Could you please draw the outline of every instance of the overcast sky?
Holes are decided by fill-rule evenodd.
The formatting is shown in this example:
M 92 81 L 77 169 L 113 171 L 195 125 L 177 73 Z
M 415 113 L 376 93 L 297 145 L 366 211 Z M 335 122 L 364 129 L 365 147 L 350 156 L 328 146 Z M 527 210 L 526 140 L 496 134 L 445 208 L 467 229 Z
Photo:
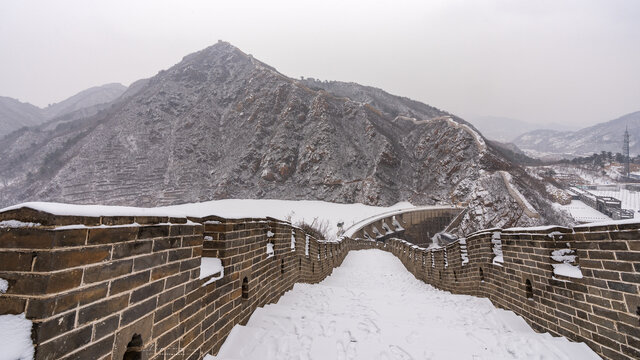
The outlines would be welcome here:
M 579 127 L 605 121 L 640 109 L 640 0 L 529 0 L 346 1 L 252 1 L 248 0 L 204 1 L 115 1 L 58 1 L 0 0 L 0 96 L 8 96 L 40 106 L 59 101 L 89 87 L 111 82 L 129 84 L 138 79 L 152 76 L 180 61 L 183 56 L 213 44 L 219 39 L 225 40 L 292 77 L 312 77 L 324 80 L 352 81 L 381 88 L 394 94 L 406 96 L 451 112 L 467 119 L 488 115 L 509 117 L 535 123 L 559 123 Z

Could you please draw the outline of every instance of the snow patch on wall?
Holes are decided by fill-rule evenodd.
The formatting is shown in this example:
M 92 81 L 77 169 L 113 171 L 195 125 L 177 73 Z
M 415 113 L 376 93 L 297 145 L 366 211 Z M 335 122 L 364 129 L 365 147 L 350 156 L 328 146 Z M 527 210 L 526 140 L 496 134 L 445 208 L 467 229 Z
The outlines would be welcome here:
M 0 315 L 0 338 L 2 342 L 0 345 L 0 358 L 4 359 L 19 360 L 32 360 L 34 355 L 34 348 L 31 338 L 32 322 L 26 319 L 25 313 L 17 315 Z
M 7 280 L 0 278 L 0 293 L 5 293 L 7 292 L 9 287 L 8 282 Z
M 392 223 L 394 226 L 396 231 L 400 231 L 405 230 L 397 220 L 395 216 L 393 216 L 392 219 Z
M 460 253 L 462 261 L 462 266 L 464 266 L 469 262 L 468 253 L 467 249 L 466 238 L 461 238 L 459 239 L 460 249 Z
M 135 222 L 130 224 L 108 225 L 103 224 L 94 226 L 88 226 L 84 224 L 76 224 L 60 226 L 55 227 L 54 230 L 58 231 L 67 230 L 83 229 L 106 228 L 113 228 L 134 227 L 138 227 L 141 225 Z M 160 223 L 156 225 L 171 225 L 171 223 Z M 196 224 L 195 222 L 191 224 Z M 185 225 L 184 223 L 180 225 Z
M 224 269 L 221 260 L 217 258 L 213 257 L 202 257 L 201 260 L 200 270 L 200 274 L 199 278 L 204 279 L 212 275 L 219 274 L 218 276 L 215 276 L 203 284 L 203 286 L 207 285 L 217 280 L 221 279 L 224 275 Z
M 305 238 L 305 256 L 309 257 L 310 240 L 310 236 L 307 234 Z
M 444 267 L 445 269 L 448 268 L 448 256 L 447 249 L 446 247 L 442 250 L 444 250 L 443 254 L 444 260 Z
M 30 227 L 34 227 L 41 226 L 41 224 L 39 223 L 27 222 L 23 222 L 16 220 L 3 220 L 5 221 L 0 221 L 0 228 L 17 228 Z
M 275 253 L 274 250 L 274 244 L 272 243 L 267 243 L 266 248 L 266 249 L 267 258 L 273 257 Z
M 292 230 L 291 237 L 291 251 L 295 251 L 296 245 L 295 232 L 296 231 Z
M 551 254 L 551 259 L 558 263 L 552 264 L 554 274 L 557 275 L 573 278 L 583 278 L 583 275 L 581 271 L 580 266 L 576 264 L 576 259 L 577 257 L 574 250 L 569 248 L 569 244 L 567 242 L 567 248 L 563 249 L 554 250 Z
M 503 266 L 504 261 L 502 249 L 501 237 L 501 233 L 499 232 L 493 232 L 491 241 L 492 245 L 492 251 L 494 255 L 494 257 L 492 262 L 494 265 Z
M 385 235 L 393 234 L 394 232 L 386 223 L 383 219 L 382 226 L 382 227 L 385 231 Z

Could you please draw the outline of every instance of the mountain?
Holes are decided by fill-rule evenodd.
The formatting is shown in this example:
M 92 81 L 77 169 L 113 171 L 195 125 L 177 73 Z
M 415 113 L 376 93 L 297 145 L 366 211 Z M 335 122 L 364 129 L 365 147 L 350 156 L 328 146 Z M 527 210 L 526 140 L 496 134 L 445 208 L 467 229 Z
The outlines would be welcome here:
M 483 116 L 479 117 L 476 117 L 470 120 L 472 124 L 478 128 L 482 133 L 485 136 L 490 139 L 502 142 L 510 142 L 520 135 L 533 130 L 539 129 L 539 125 L 532 124 L 519 120 L 505 117 L 491 116 Z
M 498 141 L 503 143 L 507 143 L 511 142 L 518 137 L 523 134 L 545 128 L 560 131 L 566 131 L 571 130 L 571 127 L 561 124 L 547 124 L 543 125 L 539 124 L 534 124 L 519 120 L 506 117 L 494 116 L 481 116 L 472 118 L 470 122 L 480 130 L 487 138 Z
M 530 157 L 513 143 L 504 143 L 497 141 L 492 140 L 488 140 L 488 143 L 492 145 L 503 157 L 515 163 L 520 165 L 529 166 L 541 165 L 544 163 L 539 159 Z
M 117 83 L 112 83 L 94 87 L 82 91 L 62 101 L 49 106 L 43 109 L 43 113 L 47 119 L 52 119 L 67 114 L 87 109 L 99 104 L 109 103 L 117 98 L 124 93 L 127 89 L 124 85 Z M 87 114 L 93 115 L 93 113 L 88 112 Z
M 22 103 L 17 100 L 6 97 L 0 97 L 0 137 L 23 127 L 36 126 L 48 122 L 47 128 L 52 128 L 61 123 L 84 118 L 94 115 L 100 110 L 105 108 L 107 104 L 113 101 L 122 95 L 128 88 L 120 84 L 114 83 L 90 88 L 72 96 L 65 100 L 42 109 L 27 103 Z
M 547 222 L 568 222 L 567 218 L 553 209 L 544 185 L 503 156 L 468 123 L 442 110 L 374 88 L 351 83 L 291 79 L 227 43 L 220 43 L 185 57 L 180 63 L 138 83 L 135 88 L 92 117 L 66 123 L 49 130 L 35 128 L 25 129 L 0 140 L 0 203 L 5 205 L 30 200 L 153 206 L 227 198 L 317 199 L 338 202 L 387 205 L 406 200 L 416 204 L 454 203 L 469 207 L 457 228 L 462 232 L 489 226 L 535 225 Z M 525 209 L 522 201 L 509 193 L 524 195 L 539 216 Z
M 40 124 L 45 120 L 41 109 L 28 103 L 23 103 L 15 99 L 7 97 L 0 97 L 0 137 L 8 133 L 16 130 L 22 127 L 29 126 L 34 126 Z
M 640 110 L 607 122 L 598 124 L 576 131 L 538 130 L 523 134 L 514 140 L 515 144 L 530 155 L 544 156 L 555 155 L 585 156 L 604 151 L 615 153 L 622 152 L 624 131 L 628 128 L 630 135 L 630 155 L 640 154 Z

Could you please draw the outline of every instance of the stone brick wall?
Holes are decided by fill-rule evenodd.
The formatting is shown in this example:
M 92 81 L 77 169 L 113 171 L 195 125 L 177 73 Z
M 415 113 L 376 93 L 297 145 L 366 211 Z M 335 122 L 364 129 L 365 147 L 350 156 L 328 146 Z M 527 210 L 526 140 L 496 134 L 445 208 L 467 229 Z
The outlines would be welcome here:
M 107 217 L 97 218 L 56 216 L 23 209 L 17 212 L 0 214 L 0 220 L 12 219 L 39 222 L 40 227 L 0 228 L 0 277 L 9 281 L 7 294 L 0 294 L 0 315 L 24 313 L 33 323 L 32 339 L 36 347 L 36 359 L 122 359 L 127 351 L 139 351 L 144 359 L 200 359 L 207 353 L 215 354 L 234 325 L 246 322 L 255 308 L 275 301 L 297 282 L 317 283 L 331 273 L 333 268 L 340 265 L 350 247 L 350 240 L 339 243 L 319 241 L 287 223 L 273 219 L 247 219 L 229 220 L 212 217 L 200 219 L 148 217 Z M 217 273 L 200 279 L 201 257 L 219 257 L 224 268 L 224 277 Z M 273 254 L 267 254 L 267 243 L 273 244 Z M 375 243 L 357 246 L 368 247 Z
M 508 309 L 522 316 L 534 329 L 584 342 L 605 359 L 639 359 L 640 353 L 640 224 L 593 227 L 526 229 L 493 229 L 472 234 L 461 242 L 455 242 L 442 249 L 426 250 L 400 239 L 389 239 L 383 249 L 394 253 L 416 277 L 438 288 L 456 293 L 487 297 L 498 307 Z M 558 263 L 551 259 L 551 251 L 570 248 L 575 251 L 583 278 L 573 278 L 554 274 L 552 264 Z M 495 232 L 500 234 L 504 263 L 495 265 L 492 240 Z M 462 253 L 465 249 L 468 261 L 463 265 Z
M 402 210 L 390 212 L 390 214 L 381 218 L 375 217 L 370 221 L 366 222 L 358 229 L 353 232 L 352 238 L 357 239 L 375 239 L 383 241 L 389 238 L 396 237 L 402 238 L 418 245 L 426 245 L 431 242 L 431 237 L 437 233 L 445 229 L 463 210 L 457 207 L 432 206 L 423 208 Z
M 245 323 L 256 308 L 276 301 L 297 282 L 318 283 L 341 264 L 348 251 L 375 247 L 395 254 L 416 277 L 439 288 L 456 293 L 487 297 L 497 306 L 511 310 L 522 316 L 535 329 L 585 342 L 606 359 L 631 359 L 640 357 L 640 294 L 640 224 L 600 227 L 488 230 L 473 234 L 444 248 L 430 251 L 400 239 L 389 239 L 385 242 L 346 239 L 341 242 L 320 241 L 288 223 L 274 219 L 171 218 L 153 217 L 87 217 L 55 216 L 26 209 L 0 214 L 0 221 L 10 219 L 41 223 L 36 227 L 0 228 L 0 277 L 9 281 L 9 290 L 0 296 L 0 314 L 24 314 L 34 323 L 32 336 L 36 349 L 36 359 L 122 359 L 127 351 L 139 351 L 144 359 L 200 359 L 207 353 L 215 354 L 234 325 Z M 584 277 L 578 279 L 554 275 L 551 251 L 566 248 L 575 250 Z M 201 257 L 215 257 L 221 260 L 225 272 L 200 278 Z M 503 263 L 494 264 L 495 234 L 500 234 Z
M 102 218 L 93 219 L 72 217 L 64 217 L 53 221 L 59 223 L 75 224 L 67 227 L 42 226 L 31 228 L 3 228 L 0 232 L 0 277 L 9 281 L 8 292 L 0 297 L 0 314 L 24 313 L 33 323 L 33 339 L 36 347 L 36 359 L 78 359 L 123 358 L 127 345 L 136 334 L 143 340 L 143 353 L 152 354 L 170 349 L 178 353 L 193 342 L 187 333 L 193 309 L 192 295 L 200 285 L 198 280 L 202 242 L 202 225 L 188 224 L 186 219 L 138 217 Z M 183 322 L 184 328 L 174 342 L 171 334 L 179 331 L 171 329 L 179 322 Z

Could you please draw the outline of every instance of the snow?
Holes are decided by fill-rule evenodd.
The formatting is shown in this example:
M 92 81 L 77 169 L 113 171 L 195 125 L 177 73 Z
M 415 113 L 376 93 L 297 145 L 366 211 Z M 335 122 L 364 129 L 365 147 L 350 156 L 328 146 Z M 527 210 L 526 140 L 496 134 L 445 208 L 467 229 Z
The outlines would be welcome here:
M 573 250 L 569 249 L 560 249 L 552 252 L 551 258 L 555 261 L 559 262 L 563 262 L 567 261 L 571 263 L 575 262 L 576 256 L 577 255 L 569 255 L 573 253 Z
M 501 239 L 501 233 L 499 232 L 493 232 L 491 241 L 493 245 L 492 246 L 492 252 L 494 253 L 494 257 L 492 263 L 495 265 L 501 266 L 504 262 Z
M 114 228 L 131 227 L 140 226 L 140 224 L 134 222 L 134 223 L 129 224 L 111 225 L 105 225 L 103 224 L 95 226 L 88 226 L 83 224 L 79 224 L 60 226 L 59 226 L 54 229 L 58 231 L 63 230 L 81 229 L 102 228 Z M 172 225 L 169 223 L 164 223 L 165 226 L 166 225 Z M 188 225 L 193 225 L 194 223 L 190 224 Z M 159 224 L 159 225 L 163 225 L 164 224 Z M 186 225 L 184 224 L 179 224 L 182 225 Z
M 292 229 L 291 238 L 291 251 L 295 251 L 296 243 L 295 235 L 295 231 L 293 230 Z
M 353 204 L 342 204 L 320 201 L 303 201 L 260 199 L 227 199 L 197 203 L 151 208 L 93 205 L 79 205 L 43 202 L 29 202 L 15 205 L 0 210 L 0 212 L 26 207 L 56 215 L 87 216 L 93 217 L 108 216 L 128 216 L 203 217 L 214 215 L 230 219 L 271 217 L 278 219 L 291 221 L 294 225 L 303 221 L 310 223 L 316 218 L 318 223 L 326 222 L 328 226 L 328 239 L 337 239 L 338 223 L 343 222 L 345 226 L 349 226 L 363 219 L 383 213 L 393 213 L 394 210 L 415 208 L 411 203 L 401 202 L 389 207 L 381 207 L 364 205 L 359 203 Z
M 305 238 L 305 256 L 309 257 L 310 243 L 310 236 L 307 234 Z
M 583 202 L 579 200 L 572 200 L 570 204 L 566 205 L 561 205 L 562 208 L 567 210 L 576 221 L 583 223 L 598 221 L 603 221 L 612 220 L 608 216 L 594 209 Z
M 548 234 L 546 235 L 554 240 L 557 236 L 558 239 L 562 239 L 564 236 L 564 234 L 558 231 L 554 231 Z
M 275 253 L 274 250 L 274 244 L 272 243 L 267 243 L 266 248 L 266 249 L 267 258 L 273 257 Z
M 542 226 L 521 227 L 515 227 L 504 229 L 504 231 L 515 232 L 520 231 L 518 232 L 535 231 L 544 231 L 559 227 L 557 226 L 559 225 L 544 225 Z
M 562 263 L 560 264 L 552 264 L 552 265 L 554 269 L 554 274 L 573 278 L 583 278 L 583 274 L 582 274 L 580 269 L 579 266 L 572 265 L 570 264 Z
M 556 261 L 558 264 L 552 264 L 554 270 L 554 274 L 574 278 L 584 278 L 579 265 L 575 265 L 576 259 L 575 251 L 569 248 L 564 249 L 558 249 L 553 251 L 551 255 L 552 260 Z
M 218 276 L 215 276 L 203 284 L 203 286 L 207 285 L 217 280 L 221 279 L 224 275 L 224 269 L 221 260 L 217 258 L 213 257 L 202 257 L 201 260 L 200 270 L 200 274 L 199 278 L 204 279 L 212 275 L 219 274 Z
M 297 284 L 276 303 L 256 309 L 246 325 L 235 325 L 216 357 L 208 355 L 206 360 L 275 360 L 285 359 L 334 360 L 360 359 L 364 360 L 421 359 L 533 359 L 539 360 L 562 359 L 600 359 L 597 355 L 583 343 L 574 343 L 562 337 L 553 337 L 547 333 L 540 334 L 532 330 L 523 319 L 512 312 L 494 307 L 488 299 L 464 295 L 456 295 L 436 289 L 414 277 L 394 255 L 375 249 L 350 252 L 341 266 L 335 269 L 331 275 L 319 284 Z
M 30 227 L 34 227 L 41 226 L 41 224 L 39 223 L 27 222 L 23 222 L 16 220 L 3 220 L 5 221 L 0 221 L 0 228 L 15 228 Z
M 34 349 L 31 337 L 32 322 L 26 319 L 23 313 L 18 315 L 0 315 L 0 337 L 1 341 L 0 348 L 0 359 L 5 360 L 29 360 L 33 359 Z
M 209 276 L 219 273 L 222 275 L 224 269 L 221 261 L 219 258 L 211 257 L 201 257 L 200 274 L 200 279 L 203 279 Z
M 393 216 L 392 219 L 392 223 L 394 226 L 396 230 L 396 231 L 400 231 L 405 230 L 397 220 L 395 216 Z
M 466 238 L 461 238 L 459 239 L 460 249 L 460 253 L 462 262 L 461 265 L 464 266 L 469 262 L 467 247 Z
M 6 293 L 8 290 L 9 284 L 8 286 L 8 281 L 2 278 L 0 278 L 0 293 Z
M 634 224 L 639 224 L 639 220 L 637 219 L 625 219 L 623 220 L 615 220 L 596 222 L 574 226 L 574 229 L 578 229 L 596 226 L 613 226 L 617 225 Z

